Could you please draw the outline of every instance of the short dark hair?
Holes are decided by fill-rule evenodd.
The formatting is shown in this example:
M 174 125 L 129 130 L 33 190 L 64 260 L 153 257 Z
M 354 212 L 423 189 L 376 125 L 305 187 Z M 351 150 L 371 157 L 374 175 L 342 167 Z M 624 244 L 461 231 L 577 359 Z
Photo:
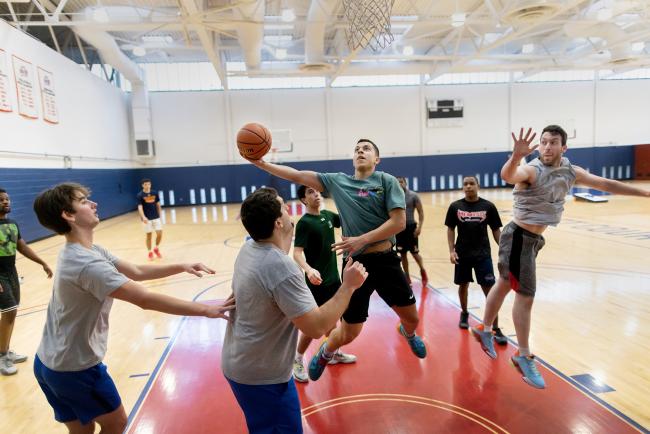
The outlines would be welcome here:
M 151 179 L 145 178 L 141 180 L 140 185 L 142 186 L 143 184 L 149 182 L 147 183 L 151 183 Z
M 74 213 L 73 202 L 78 198 L 77 194 L 81 193 L 86 196 L 90 196 L 90 190 L 86 187 L 77 183 L 68 182 L 59 184 L 54 187 L 44 191 L 39 194 L 34 201 L 33 208 L 41 225 L 61 235 L 71 232 L 71 228 L 69 224 L 62 216 L 63 211 Z
M 562 141 L 562 145 L 565 146 L 567 143 L 567 134 L 565 130 L 561 127 L 558 125 L 547 125 L 542 131 L 542 136 L 545 132 L 549 132 L 552 135 L 557 135 L 561 136 Z
M 478 177 L 479 176 L 473 175 L 465 175 L 464 174 L 463 179 L 468 178 L 475 178 L 473 179 L 477 182 L 475 183 L 480 186 L 480 181 Z
M 7 191 L 5 189 L 1 188 L 0 189 L 0 193 L 7 193 Z
M 300 200 L 304 199 L 306 196 L 306 191 L 308 187 L 304 185 L 300 185 L 297 190 L 297 195 Z
M 379 158 L 380 153 L 378 148 L 376 144 L 372 141 L 369 139 L 364 138 L 360 138 L 357 142 L 357 144 L 365 142 L 370 143 L 373 147 L 374 148 L 377 155 Z
M 242 223 L 249 234 L 255 241 L 263 240 L 271 237 L 274 229 L 275 221 L 282 216 L 282 210 L 280 202 L 277 200 L 278 196 L 278 192 L 274 188 L 266 187 L 262 187 L 247 196 L 241 206 L 240 215 Z

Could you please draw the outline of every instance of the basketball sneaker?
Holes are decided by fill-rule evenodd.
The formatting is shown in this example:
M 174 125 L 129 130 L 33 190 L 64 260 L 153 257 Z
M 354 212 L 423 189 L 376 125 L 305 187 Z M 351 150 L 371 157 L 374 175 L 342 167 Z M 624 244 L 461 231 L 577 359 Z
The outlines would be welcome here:
M 323 354 L 326 346 L 327 341 L 324 341 L 321 345 L 318 351 L 312 358 L 309 365 L 309 377 L 313 382 L 319 379 L 331 359 L 326 359 Z
M 506 336 L 504 335 L 499 327 L 493 327 L 494 340 L 495 340 L 498 345 L 507 345 L 508 341 Z
M 428 282 L 428 276 L 426 270 L 422 269 L 421 270 L 420 272 L 421 276 L 421 285 L 423 289 L 427 286 Z
M 154 258 L 154 254 L 153 251 L 150 251 L 148 254 L 148 258 L 151 262 Z
M 484 327 L 482 324 L 475 327 L 471 327 L 470 330 L 472 334 L 480 343 L 482 348 L 487 355 L 493 359 L 497 359 L 497 354 L 494 348 L 493 335 L 491 331 L 484 331 Z
M 25 362 L 28 358 L 28 356 L 24 355 L 20 355 L 11 350 L 9 350 L 6 355 L 13 363 L 21 363 Z
M 516 367 L 521 373 L 524 381 L 531 386 L 540 389 L 545 388 L 545 382 L 541 374 L 537 368 L 534 356 L 519 356 L 519 352 L 518 352 L 510 358 L 514 367 Z
M 343 353 L 340 349 L 335 352 L 335 353 L 329 363 L 331 365 L 342 363 L 343 364 L 348 364 L 355 363 L 357 359 L 355 355 Z
M 159 247 L 155 247 L 153 251 L 158 258 L 162 258 L 162 256 L 158 248 Z
M 308 381 L 308 375 L 304 367 L 303 358 L 295 358 L 293 364 L 293 376 L 296 381 L 303 383 Z
M 425 358 L 427 354 L 426 347 L 423 341 L 420 337 L 415 334 L 409 337 L 406 332 L 401 322 L 398 326 L 398 331 L 407 341 L 413 353 L 419 358 Z
M 460 316 L 459 325 L 458 323 L 459 328 L 464 329 L 468 329 L 469 327 L 468 319 L 469 317 L 469 313 L 467 312 L 462 312 L 461 310 Z
M 10 358 L 5 355 L 1 356 L 0 357 L 0 374 L 3 375 L 7 376 L 16 374 L 18 370 L 17 369 L 14 365 Z

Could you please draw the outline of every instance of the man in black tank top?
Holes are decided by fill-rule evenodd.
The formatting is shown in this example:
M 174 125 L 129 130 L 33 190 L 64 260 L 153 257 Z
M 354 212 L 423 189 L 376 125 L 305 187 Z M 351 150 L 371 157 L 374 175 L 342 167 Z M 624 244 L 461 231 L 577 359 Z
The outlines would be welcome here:
M 542 132 L 539 144 L 531 145 L 536 135 L 530 128 L 525 135 L 521 128 L 518 139 L 513 132 L 514 148 L 512 154 L 501 170 L 501 179 L 514 186 L 514 218 L 502 231 L 499 244 L 499 267 L 500 277 L 488 296 L 482 325 L 470 329 L 488 356 L 496 358 L 491 327 L 506 296 L 512 288 L 516 293 L 512 313 L 519 349 L 511 359 L 514 366 L 521 372 L 523 380 L 528 384 L 540 389 L 545 387 L 545 382 L 537 367 L 529 345 L 532 309 L 536 287 L 536 256 L 545 243 L 542 233 L 550 225 L 555 226 L 560 222 L 566 195 L 574 183 L 615 194 L 650 197 L 650 192 L 618 181 L 596 176 L 573 164 L 563 156 L 567 149 L 567 134 L 559 125 L 548 125 Z M 520 166 L 521 160 L 534 152 L 539 146 L 539 158 Z

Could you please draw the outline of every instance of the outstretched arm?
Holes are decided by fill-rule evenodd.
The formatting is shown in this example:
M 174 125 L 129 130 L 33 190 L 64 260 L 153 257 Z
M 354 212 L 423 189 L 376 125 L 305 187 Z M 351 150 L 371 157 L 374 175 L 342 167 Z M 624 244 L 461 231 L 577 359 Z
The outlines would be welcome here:
M 514 133 L 511 133 L 514 143 L 513 151 L 510 157 L 501 170 L 501 176 L 503 180 L 510 184 L 516 184 L 522 182 L 533 183 L 535 174 L 534 168 L 527 166 L 521 166 L 520 163 L 523 158 L 531 154 L 539 145 L 530 146 L 537 133 L 531 134 L 532 130 L 530 127 L 525 136 L 523 136 L 523 127 L 520 131 L 519 138 L 516 138 Z
M 118 271 L 134 281 L 138 281 L 149 280 L 167 277 L 178 273 L 186 272 L 201 277 L 203 273 L 213 274 L 216 272 L 201 263 L 158 265 L 136 265 L 123 260 L 119 260 L 116 265 Z
M 576 172 L 576 183 L 590 187 L 598 190 L 615 194 L 637 196 L 650 197 L 650 191 L 639 188 L 622 182 L 601 177 L 590 173 L 578 166 L 572 166 Z
M 17 250 L 23 255 L 29 259 L 41 265 L 46 274 L 48 278 L 51 278 L 53 274 L 51 270 L 45 261 L 44 261 L 29 247 L 25 241 L 22 238 L 17 241 Z
M 257 160 L 247 160 L 259 168 L 273 175 L 300 185 L 304 185 L 315 189 L 321 193 L 324 189 L 315 171 L 298 170 L 288 166 L 280 165 L 266 162 L 262 159 Z

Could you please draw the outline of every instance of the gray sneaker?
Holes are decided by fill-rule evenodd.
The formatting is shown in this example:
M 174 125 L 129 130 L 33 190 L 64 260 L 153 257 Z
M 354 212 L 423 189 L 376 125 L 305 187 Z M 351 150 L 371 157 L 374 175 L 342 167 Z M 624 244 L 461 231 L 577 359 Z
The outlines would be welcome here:
M 302 383 L 307 382 L 308 382 L 308 375 L 306 371 L 305 372 L 304 364 L 302 359 L 294 359 L 293 366 L 293 376 L 295 380 Z
M 497 358 L 497 354 L 494 348 L 493 335 L 491 331 L 486 332 L 483 328 L 483 324 L 478 326 L 469 328 L 472 334 L 479 342 L 481 346 L 484 351 L 490 358 L 495 359 Z
M 331 361 L 329 361 L 329 364 L 332 365 L 340 363 L 344 364 L 348 364 L 355 363 L 357 359 L 355 355 L 343 353 L 339 349 L 333 356 Z
M 7 357 L 15 364 L 16 363 L 22 363 L 28 360 L 28 356 L 24 355 L 20 355 L 11 350 L 9 350 L 6 356 Z
M 16 374 L 18 370 L 15 367 L 13 363 L 10 358 L 5 355 L 5 356 L 0 357 L 0 374 L 7 376 Z

